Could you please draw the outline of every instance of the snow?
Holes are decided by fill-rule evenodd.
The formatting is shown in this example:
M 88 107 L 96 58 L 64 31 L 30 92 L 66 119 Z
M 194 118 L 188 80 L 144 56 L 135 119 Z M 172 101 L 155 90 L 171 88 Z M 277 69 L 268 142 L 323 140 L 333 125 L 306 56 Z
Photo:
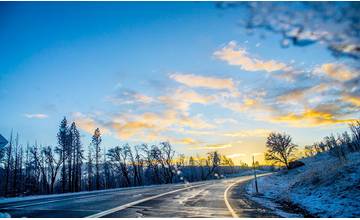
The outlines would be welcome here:
M 336 158 L 327 153 L 323 153 L 311 158 L 306 158 L 302 160 L 306 165 L 289 171 L 285 170 L 269 176 L 259 178 L 258 184 L 261 196 L 251 196 L 252 199 L 267 206 L 270 204 L 275 207 L 279 207 L 276 202 L 289 202 L 296 205 L 305 210 L 315 217 L 360 217 L 360 153 L 353 153 L 348 155 L 348 160 L 342 163 Z M 253 188 L 250 184 L 247 189 L 250 194 L 253 194 Z

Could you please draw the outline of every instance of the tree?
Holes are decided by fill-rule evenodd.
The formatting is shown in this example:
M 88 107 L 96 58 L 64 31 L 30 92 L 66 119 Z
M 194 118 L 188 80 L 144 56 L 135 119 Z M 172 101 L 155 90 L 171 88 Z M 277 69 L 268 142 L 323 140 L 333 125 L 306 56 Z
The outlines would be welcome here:
M 209 169 L 208 168 L 208 172 L 205 178 L 206 179 L 207 179 L 212 175 L 213 175 L 217 168 L 220 166 L 221 160 L 219 153 L 216 151 L 208 153 L 208 158 L 207 156 L 206 164 Z
M 117 170 L 121 173 L 125 180 L 125 186 L 127 187 L 131 185 L 131 181 L 129 175 L 129 171 L 127 167 L 127 160 L 129 155 L 129 151 L 128 144 L 127 144 L 122 147 L 117 146 L 111 149 L 109 149 L 108 154 L 110 161 L 113 166 L 117 168 Z
M 358 120 L 350 124 L 349 125 L 352 135 L 353 145 L 354 149 L 352 150 L 357 151 L 359 151 L 360 149 L 360 120 Z
M 9 185 L 11 170 L 13 158 L 12 156 L 13 140 L 13 136 L 12 138 L 13 132 L 14 131 L 11 131 L 9 144 L 8 145 L 6 151 L 6 158 L 5 173 L 6 171 L 5 186 L 4 185 L 5 190 L 4 191 L 6 197 L 8 195 Z
M 171 183 L 173 182 L 174 174 L 174 170 L 173 157 L 174 159 L 175 152 L 169 142 L 161 142 L 159 151 L 160 150 L 158 154 L 159 157 L 158 160 L 160 163 L 163 169 L 163 176 L 166 184 L 167 183 Z
M 73 122 L 69 130 L 69 137 L 71 147 L 68 149 L 71 149 L 71 153 L 68 153 L 68 156 L 70 156 L 69 169 L 70 167 L 69 171 L 71 174 L 71 180 L 69 185 L 70 191 L 74 191 L 77 192 L 81 190 L 82 165 L 82 161 L 84 158 L 83 151 L 80 138 L 80 134 L 76 126 L 75 122 Z M 72 168 L 71 166 L 72 163 Z
M 62 163 L 62 153 L 60 149 L 58 148 L 55 149 L 55 152 L 51 146 L 49 146 L 42 149 L 42 153 L 44 154 L 45 158 L 46 167 L 49 169 L 50 175 L 50 192 L 51 194 L 54 193 L 54 187 L 56 180 L 57 175 L 60 167 Z M 57 154 L 58 154 L 58 156 L 54 155 Z
M 100 166 L 101 154 L 101 150 L 100 145 L 102 141 L 101 136 L 100 129 L 98 128 L 96 128 L 92 137 L 92 146 L 94 147 L 95 159 L 95 173 L 96 189 L 99 190 L 100 188 Z
M 133 152 L 130 148 L 128 151 L 129 153 L 129 157 L 132 165 L 132 169 L 134 174 L 133 176 L 134 180 L 133 181 L 135 185 L 142 185 L 142 178 L 143 160 L 139 153 L 139 146 L 135 146 L 134 149 L 134 154 Z
M 87 165 L 87 171 L 88 189 L 90 192 L 93 188 L 93 152 L 92 152 L 93 150 L 90 144 L 88 148 Z
M 297 148 L 297 146 L 293 143 L 292 142 L 292 138 L 288 135 L 284 133 L 283 134 L 279 133 L 275 133 L 273 132 L 269 134 L 269 135 L 266 142 L 267 151 L 265 154 L 265 159 L 272 162 L 276 164 L 282 164 L 289 168 L 289 162 L 291 162 L 294 158 L 294 153 Z
M 58 141 L 58 143 L 60 147 L 59 149 L 62 155 L 61 154 L 62 162 L 61 182 L 62 186 L 62 192 L 66 192 L 67 175 L 66 174 L 65 160 L 67 159 L 69 144 L 68 128 L 67 121 L 66 117 L 64 117 L 60 124 L 59 131 L 57 135 Z

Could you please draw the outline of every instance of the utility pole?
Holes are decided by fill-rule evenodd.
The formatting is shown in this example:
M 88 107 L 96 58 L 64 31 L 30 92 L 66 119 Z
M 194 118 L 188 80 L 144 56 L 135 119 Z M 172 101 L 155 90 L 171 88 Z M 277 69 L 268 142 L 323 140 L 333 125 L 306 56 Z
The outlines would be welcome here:
M 253 154 L 253 168 L 254 174 L 255 184 L 256 192 L 258 195 L 258 190 L 257 179 L 255 167 L 254 156 Z

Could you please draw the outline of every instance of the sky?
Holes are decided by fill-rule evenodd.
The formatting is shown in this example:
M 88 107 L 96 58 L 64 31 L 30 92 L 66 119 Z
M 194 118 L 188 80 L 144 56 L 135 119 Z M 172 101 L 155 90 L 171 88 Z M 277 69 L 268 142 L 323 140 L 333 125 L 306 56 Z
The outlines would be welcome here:
M 293 137 L 293 141 L 301 147 L 321 140 L 324 136 L 346 130 L 348 122 L 359 118 L 360 99 L 352 93 L 359 86 L 346 83 L 359 76 L 358 72 L 333 57 L 323 44 L 316 44 L 306 47 L 292 47 L 285 49 L 280 46 L 281 36 L 269 33 L 265 36 L 249 34 L 237 24 L 243 18 L 237 9 L 221 10 L 211 2 L 51 2 L 1 2 L 0 7 L 0 134 L 8 138 L 12 129 L 20 134 L 20 143 L 35 142 L 45 145 L 57 145 L 56 136 L 60 122 L 64 116 L 70 122 L 75 121 L 81 132 L 83 147 L 88 146 L 95 128 L 100 128 L 103 138 L 103 147 L 107 149 L 124 143 L 137 144 L 144 143 L 153 144 L 168 140 L 178 153 L 189 155 L 203 154 L 215 150 L 230 157 L 237 163 L 241 161 L 250 162 L 252 154 L 262 161 L 267 135 L 271 132 L 285 132 Z

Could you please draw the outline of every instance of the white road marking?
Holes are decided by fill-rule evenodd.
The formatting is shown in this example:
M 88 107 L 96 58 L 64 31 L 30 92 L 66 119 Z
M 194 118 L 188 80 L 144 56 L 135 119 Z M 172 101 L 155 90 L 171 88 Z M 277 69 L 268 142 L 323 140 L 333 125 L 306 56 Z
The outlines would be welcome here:
M 125 209 L 136 205 L 147 201 L 151 200 L 167 195 L 178 192 L 193 188 L 206 185 L 213 184 L 211 183 L 205 183 L 203 184 L 202 184 L 191 186 L 188 187 L 175 190 L 164 193 L 149 197 L 139 200 L 129 203 L 123 205 L 98 213 L 85 217 L 86 218 L 98 218 L 114 213 Z
M 239 182 L 240 182 L 240 180 L 236 181 L 227 187 L 224 193 L 224 199 L 225 203 L 233 218 L 239 218 L 239 217 L 231 206 L 227 198 L 228 191 L 236 184 Z M 242 181 L 244 180 L 241 180 L 241 182 Z
M 254 178 L 252 176 L 248 176 L 248 177 L 243 179 L 243 178 L 239 180 L 235 181 L 235 182 L 228 186 L 224 193 L 224 199 L 225 203 L 233 218 L 239 218 L 239 217 L 231 206 L 227 198 L 227 194 L 230 189 L 236 184 L 240 182 L 245 181 L 252 179 Z M 258 177 L 260 177 L 272 174 L 273 173 L 267 173 L 263 174 L 259 174 Z
M 46 201 L 42 202 L 32 203 L 22 205 L 10 206 L 2 208 L 3 209 L 19 209 L 25 207 L 41 205 L 46 204 L 58 202 L 70 200 L 74 200 L 85 199 L 99 196 L 97 195 L 91 195 L 87 196 L 77 197 L 65 198 L 59 199 Z M 101 194 L 104 195 L 112 195 L 109 193 L 104 193 L 106 194 Z

